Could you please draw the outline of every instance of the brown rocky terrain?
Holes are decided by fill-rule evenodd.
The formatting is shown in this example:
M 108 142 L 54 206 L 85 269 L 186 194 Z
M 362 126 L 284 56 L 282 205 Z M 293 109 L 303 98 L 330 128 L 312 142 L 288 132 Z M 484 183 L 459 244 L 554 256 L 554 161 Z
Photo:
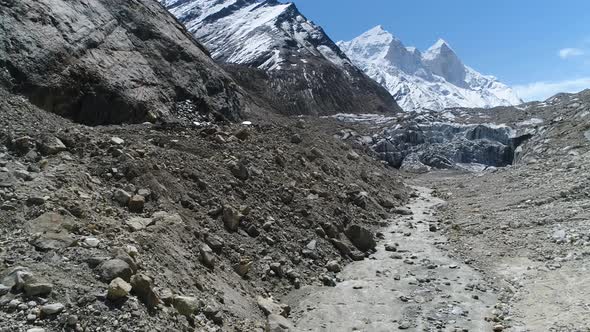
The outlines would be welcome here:
M 280 298 L 291 290 L 310 284 L 334 284 L 336 270 L 332 267 L 363 258 L 375 246 L 372 230 L 408 197 L 397 172 L 330 136 L 340 125 L 332 120 L 305 119 L 293 120 L 279 118 L 265 122 L 253 119 L 254 125 L 210 124 L 200 127 L 178 123 L 88 127 L 76 124 L 31 105 L 23 98 L 3 92 L 1 117 L 2 131 L 1 207 L 0 212 L 2 248 L 0 252 L 3 290 L 0 325 L 5 331 L 24 330 L 42 326 L 47 330 L 80 330 L 163 331 L 195 329 L 252 331 L 265 328 L 264 317 L 255 300 L 257 296 Z M 369 246 L 360 243 L 369 238 Z

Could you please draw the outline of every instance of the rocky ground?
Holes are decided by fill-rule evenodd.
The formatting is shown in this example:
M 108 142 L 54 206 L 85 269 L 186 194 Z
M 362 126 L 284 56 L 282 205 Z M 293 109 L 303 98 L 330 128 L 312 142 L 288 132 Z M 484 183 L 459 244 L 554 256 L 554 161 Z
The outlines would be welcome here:
M 384 244 L 369 260 L 347 266 L 340 276 L 343 280 L 334 291 L 304 288 L 296 292 L 293 300 L 299 326 L 306 331 L 389 331 L 399 329 L 425 331 L 588 331 L 588 288 L 585 275 L 588 268 L 588 247 L 590 243 L 588 178 L 590 151 L 587 117 L 590 113 L 590 91 L 574 95 L 560 95 L 545 102 L 529 104 L 519 109 L 496 109 L 484 114 L 485 119 L 478 119 L 477 111 L 458 110 L 473 122 L 504 124 L 517 128 L 519 123 L 532 127 L 534 135 L 523 143 L 514 164 L 507 167 L 488 167 L 484 171 L 440 170 L 418 174 L 406 173 L 405 182 L 433 189 L 431 195 L 445 202 L 434 213 L 416 213 L 408 221 L 399 220 L 388 223 Z M 384 124 L 372 119 L 367 126 L 354 128 L 360 133 L 349 131 L 339 137 L 362 143 L 370 129 L 379 128 Z M 433 206 L 432 199 L 422 194 L 409 204 L 411 211 L 424 204 Z M 397 244 L 388 256 L 387 249 L 392 243 Z M 451 266 L 459 272 L 453 277 Z
M 332 137 L 341 125 L 333 120 L 269 118 L 265 121 L 253 117 L 250 124 L 180 121 L 118 126 L 90 127 L 75 124 L 30 105 L 25 99 L 0 91 L 0 149 L 0 330 L 5 331 L 189 331 L 263 331 L 267 324 L 288 324 L 289 306 L 280 306 L 283 295 L 306 285 L 335 285 L 336 267 L 364 258 L 374 250 L 374 232 L 382 220 L 393 217 L 392 210 L 407 201 L 407 191 L 397 171 Z

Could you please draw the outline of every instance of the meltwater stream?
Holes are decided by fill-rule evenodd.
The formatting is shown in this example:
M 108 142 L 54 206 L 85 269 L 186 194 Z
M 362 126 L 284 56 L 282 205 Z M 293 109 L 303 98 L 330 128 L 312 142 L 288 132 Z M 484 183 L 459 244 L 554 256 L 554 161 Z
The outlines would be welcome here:
M 344 280 L 335 287 L 307 287 L 297 291 L 289 296 L 289 301 L 293 308 L 292 318 L 297 326 L 297 331 L 393 331 L 397 330 L 420 331 L 489 331 L 492 327 L 485 319 L 490 313 L 496 300 L 480 274 L 468 265 L 449 257 L 449 252 L 445 250 L 447 239 L 437 232 L 432 232 L 429 226 L 436 225 L 435 209 L 444 201 L 432 196 L 431 190 L 416 187 L 420 196 L 414 199 L 408 207 L 414 212 L 412 216 L 401 217 L 393 221 L 384 232 L 386 238 L 380 242 L 377 252 L 369 259 L 352 263 L 344 268 L 339 277 Z M 385 244 L 397 244 L 397 252 L 385 251 Z

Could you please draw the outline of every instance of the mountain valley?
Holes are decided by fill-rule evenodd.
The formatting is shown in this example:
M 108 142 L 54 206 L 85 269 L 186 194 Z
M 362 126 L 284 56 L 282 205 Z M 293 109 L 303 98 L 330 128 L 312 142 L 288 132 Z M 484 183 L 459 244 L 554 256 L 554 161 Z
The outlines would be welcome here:
M 508 86 L 465 65 L 443 40 L 424 53 L 406 46 L 379 26 L 351 42 L 334 43 L 321 27 L 306 18 L 294 4 L 257 0 L 1 0 L 0 73 L 0 332 L 105 331 L 315 332 L 348 331 L 588 331 L 588 287 L 585 281 L 589 252 L 590 90 L 523 104 Z

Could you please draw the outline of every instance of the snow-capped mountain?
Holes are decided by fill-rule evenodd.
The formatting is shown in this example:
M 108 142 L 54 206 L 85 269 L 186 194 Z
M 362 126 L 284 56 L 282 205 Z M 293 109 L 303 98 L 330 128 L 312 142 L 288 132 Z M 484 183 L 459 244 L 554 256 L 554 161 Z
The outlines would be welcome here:
M 174 15 L 179 19 L 194 36 L 209 49 L 213 58 L 222 63 L 237 64 L 259 69 L 268 73 L 269 81 L 265 85 L 274 87 L 272 93 L 279 96 L 282 101 L 279 106 L 287 113 L 324 114 L 346 112 L 383 112 L 400 110 L 395 101 L 387 91 L 357 68 L 352 62 L 326 34 L 321 27 L 306 19 L 293 3 L 282 3 L 276 0 L 159 0 Z M 255 83 L 259 87 L 261 82 L 239 82 L 248 87 Z M 253 75 L 240 74 L 237 79 L 240 81 Z M 276 100 L 275 95 L 268 98 Z
M 510 87 L 498 81 L 495 77 L 483 75 L 463 63 L 446 41 L 440 39 L 424 53 L 413 47 L 405 47 L 401 41 L 385 30 L 381 26 L 377 26 L 358 37 L 348 42 L 339 42 L 338 45 L 358 67 L 383 86 L 393 95 L 400 106 L 406 111 L 417 110 L 441 110 L 446 108 L 463 107 L 474 107 L 485 108 L 520 104 L 523 102 Z

